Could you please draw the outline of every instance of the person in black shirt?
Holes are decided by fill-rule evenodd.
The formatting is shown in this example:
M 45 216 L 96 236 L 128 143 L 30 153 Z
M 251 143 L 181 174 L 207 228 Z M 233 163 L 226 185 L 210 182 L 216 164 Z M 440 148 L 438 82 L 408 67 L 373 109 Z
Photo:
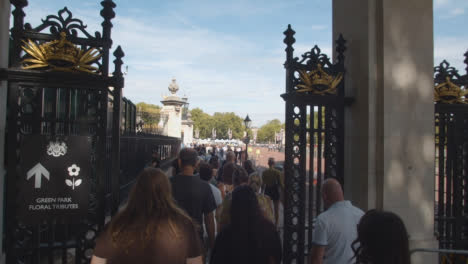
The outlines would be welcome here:
M 199 161 L 197 153 L 194 149 L 185 148 L 180 151 L 178 161 L 181 172 L 170 179 L 172 186 L 173 196 L 179 206 L 185 210 L 194 220 L 201 227 L 204 219 L 205 226 L 208 236 L 208 243 L 211 249 L 214 243 L 215 230 L 214 221 L 214 212 L 217 207 L 210 187 L 207 182 L 203 181 L 198 177 L 194 176 L 194 171 L 197 166 Z M 200 227 L 199 231 L 200 237 L 203 238 L 203 229 Z
M 241 263 L 246 264 L 254 263 L 263 264 L 279 264 L 282 258 L 281 241 L 274 224 L 263 216 L 260 210 L 256 194 L 250 186 L 239 186 L 232 192 L 231 215 L 231 222 L 218 234 L 209 264 L 216 264 L 220 263 L 233 264 Z

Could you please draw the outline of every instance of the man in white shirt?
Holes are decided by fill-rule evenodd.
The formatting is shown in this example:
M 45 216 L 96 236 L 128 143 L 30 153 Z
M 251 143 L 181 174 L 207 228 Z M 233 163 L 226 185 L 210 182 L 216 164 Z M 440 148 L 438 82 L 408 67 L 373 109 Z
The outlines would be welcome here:
M 352 259 L 354 254 L 351 248 L 351 244 L 357 238 L 357 225 L 364 212 L 360 209 L 352 205 L 350 201 L 345 201 L 342 188 L 339 182 L 335 179 L 330 178 L 325 180 L 321 188 L 322 196 L 326 210 L 317 217 L 312 237 L 312 244 L 309 256 L 309 260 L 310 264 L 333 264 L 337 263 L 344 264 L 353 263 Z

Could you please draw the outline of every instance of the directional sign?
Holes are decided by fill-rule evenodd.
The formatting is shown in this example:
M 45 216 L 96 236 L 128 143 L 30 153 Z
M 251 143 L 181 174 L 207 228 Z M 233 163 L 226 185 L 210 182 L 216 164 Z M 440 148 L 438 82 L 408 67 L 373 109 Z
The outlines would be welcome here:
M 59 138 L 40 135 L 26 135 L 22 138 L 20 152 L 20 176 L 18 180 L 19 191 L 17 197 L 17 216 L 23 223 L 40 223 L 45 220 L 55 220 L 65 223 L 72 223 L 84 218 L 87 214 L 90 194 L 91 158 L 91 138 L 83 136 L 68 136 Z
M 41 188 L 41 184 L 42 174 L 47 180 L 51 179 L 49 177 L 50 175 L 48 171 L 39 163 L 37 163 L 34 167 L 27 172 L 27 180 L 34 176 L 35 180 L 35 183 L 34 188 Z

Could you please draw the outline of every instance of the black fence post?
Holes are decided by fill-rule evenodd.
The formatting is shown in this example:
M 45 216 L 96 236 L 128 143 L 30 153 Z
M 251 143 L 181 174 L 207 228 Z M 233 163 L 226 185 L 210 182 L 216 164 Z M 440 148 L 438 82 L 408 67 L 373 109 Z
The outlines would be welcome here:
M 12 12 L 14 17 L 13 20 L 13 27 L 11 30 L 11 34 L 13 38 L 14 45 L 11 48 L 12 53 L 10 55 L 10 60 L 12 65 L 16 65 L 20 62 L 21 46 L 21 37 L 23 33 L 25 12 L 24 14 L 23 8 L 28 5 L 28 0 L 12 0 L 9 2 L 15 6 L 15 10 Z
M 105 0 L 100 3 L 103 7 L 100 13 L 104 20 L 102 23 L 103 32 L 102 37 L 104 41 L 104 45 L 102 55 L 103 60 L 102 71 L 106 77 L 109 73 L 109 51 L 112 46 L 111 29 L 114 25 L 110 21 L 115 17 L 115 13 L 112 9 L 116 7 L 116 4 L 111 0 Z
M 124 85 L 123 73 L 122 72 L 121 67 L 123 63 L 122 58 L 124 57 L 124 53 L 119 45 L 113 54 L 117 58 L 114 60 L 115 68 L 113 74 L 114 84 L 114 88 L 113 92 L 114 96 L 113 112 L 112 139 L 112 168 L 111 172 L 112 176 L 111 179 L 112 183 L 111 214 L 114 215 L 117 211 L 119 206 L 120 174 L 120 145 L 121 123 L 121 115 L 122 93 L 122 89 Z

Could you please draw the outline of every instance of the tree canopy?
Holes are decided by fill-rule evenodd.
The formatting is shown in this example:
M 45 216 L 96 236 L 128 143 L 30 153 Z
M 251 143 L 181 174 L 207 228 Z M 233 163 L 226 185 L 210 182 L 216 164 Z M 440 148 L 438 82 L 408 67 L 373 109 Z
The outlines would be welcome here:
M 198 129 L 200 130 L 200 138 L 212 138 L 212 129 L 215 128 L 216 130 L 216 138 L 221 139 L 229 139 L 228 130 L 231 129 L 232 131 L 232 137 L 238 139 L 243 137 L 243 132 L 245 129 L 243 123 L 243 119 L 232 112 L 228 112 L 222 113 L 217 112 L 212 115 L 210 115 L 199 108 L 195 108 L 191 110 L 192 119 L 194 123 L 194 131 Z
M 199 137 L 202 138 L 212 138 L 212 128 L 216 129 L 216 139 L 229 139 L 228 130 L 231 129 L 233 139 L 240 139 L 244 137 L 245 126 L 244 125 L 243 118 L 237 115 L 233 112 L 216 112 L 212 115 L 204 112 L 199 108 L 190 109 L 191 117 L 194 123 L 194 133 L 198 128 L 200 132 Z M 141 102 L 136 104 L 137 110 L 141 113 L 141 117 L 146 125 L 144 126 L 156 127 L 159 122 L 161 107 L 157 105 Z M 262 142 L 274 141 L 274 133 L 281 131 L 279 130 L 285 126 L 277 119 L 275 119 L 270 121 L 259 129 L 257 136 L 257 141 Z M 251 128 L 248 131 L 249 136 L 252 137 Z M 188 111 L 184 107 L 183 111 Z
M 275 119 L 267 122 L 265 125 L 261 126 L 257 132 L 257 142 L 261 142 L 265 143 L 270 142 L 274 142 L 275 140 L 275 133 L 279 133 L 282 128 L 284 129 L 284 125 L 279 119 Z
M 136 105 L 137 111 L 141 112 L 141 117 L 146 125 L 156 125 L 159 123 L 160 117 L 160 113 L 161 107 L 157 105 L 141 102 L 137 104 Z

